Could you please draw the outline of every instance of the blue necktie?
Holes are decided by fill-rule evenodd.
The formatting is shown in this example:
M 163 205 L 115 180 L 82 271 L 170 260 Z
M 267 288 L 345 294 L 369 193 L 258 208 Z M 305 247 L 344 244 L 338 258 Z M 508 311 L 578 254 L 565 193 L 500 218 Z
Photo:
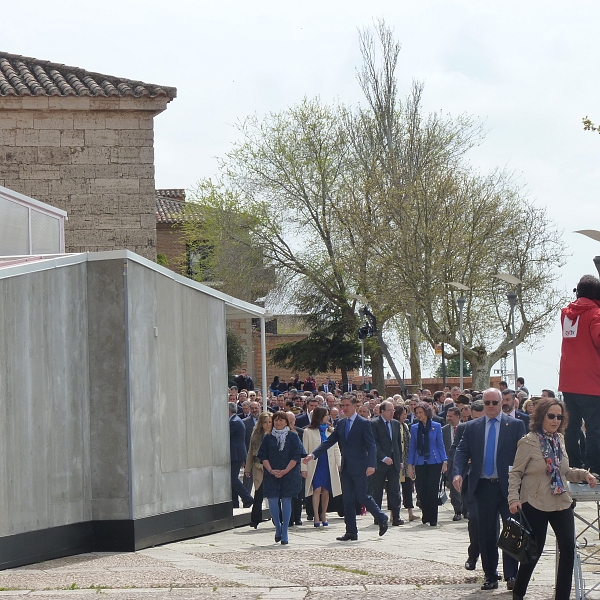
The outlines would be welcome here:
M 349 419 L 347 419 L 345 437 L 345 439 L 348 440 L 348 438 L 351 426 L 351 420 Z
M 391 421 L 388 421 L 386 422 L 389 430 L 390 438 L 393 439 L 392 429 L 391 425 Z
M 493 474 L 494 470 L 495 453 L 496 439 L 495 428 L 496 430 L 496 418 L 490 420 L 490 425 L 489 429 L 485 455 L 485 459 L 484 470 L 485 475 L 489 477 Z

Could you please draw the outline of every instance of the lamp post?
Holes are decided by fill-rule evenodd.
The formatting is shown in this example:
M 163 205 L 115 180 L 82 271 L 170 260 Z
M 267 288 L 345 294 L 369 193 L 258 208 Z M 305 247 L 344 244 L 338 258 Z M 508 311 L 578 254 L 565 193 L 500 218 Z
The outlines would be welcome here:
M 513 355 L 513 364 L 515 388 L 516 390 L 516 382 L 518 375 L 517 364 L 516 341 L 516 330 L 515 325 L 514 310 L 518 296 L 516 292 L 508 292 L 507 297 L 511 310 L 512 337 Z M 498 273 L 494 277 L 513 285 L 517 286 L 521 284 L 521 280 L 513 275 Z
M 459 354 L 460 376 L 460 383 L 461 393 L 463 390 L 464 383 L 463 370 L 463 310 L 467 300 L 464 296 L 458 298 L 457 302 L 459 309 L 459 321 L 460 343 Z M 447 284 L 462 291 L 470 291 L 469 287 L 457 282 L 447 282 Z
M 514 312 L 516 301 L 518 297 L 515 292 L 508 292 L 507 297 L 511 310 L 512 335 L 513 357 L 514 376 L 515 386 L 515 390 L 517 387 L 517 376 L 518 378 L 517 361 L 516 343 L 515 334 L 515 325 Z
M 578 233 L 595 240 L 600 242 L 600 231 L 594 230 L 579 230 L 574 233 Z M 593 260 L 597 270 L 600 276 L 600 256 L 595 256 Z
M 466 298 L 462 296 L 458 298 L 457 302 L 459 309 L 459 320 L 460 342 L 460 357 L 459 361 L 460 365 L 460 382 L 461 394 L 464 388 L 463 373 L 463 310 L 466 303 Z

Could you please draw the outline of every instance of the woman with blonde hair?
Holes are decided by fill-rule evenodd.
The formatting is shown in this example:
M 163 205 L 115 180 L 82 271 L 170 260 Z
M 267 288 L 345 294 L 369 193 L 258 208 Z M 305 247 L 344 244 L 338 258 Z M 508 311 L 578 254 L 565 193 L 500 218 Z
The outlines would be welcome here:
M 272 428 L 272 413 L 267 411 L 260 414 L 251 436 L 247 458 L 245 466 L 245 477 L 249 478 L 253 478 L 255 493 L 252 508 L 250 526 L 257 530 L 258 525 L 262 520 L 263 490 L 262 486 L 263 480 L 263 466 L 257 456 L 258 451 L 261 445 L 264 436 L 270 433 Z
M 341 465 L 341 454 L 337 443 L 318 459 L 307 464 L 301 463 L 302 475 L 305 479 L 305 493 L 307 497 L 312 495 L 312 500 L 314 515 L 314 527 L 328 526 L 327 511 L 330 496 L 334 497 L 342 494 L 339 472 Z M 314 409 L 309 426 L 304 430 L 303 443 L 307 453 L 311 453 L 335 431 L 331 425 L 328 409 L 320 407 Z M 321 511 L 319 514 L 319 502 L 321 506 Z

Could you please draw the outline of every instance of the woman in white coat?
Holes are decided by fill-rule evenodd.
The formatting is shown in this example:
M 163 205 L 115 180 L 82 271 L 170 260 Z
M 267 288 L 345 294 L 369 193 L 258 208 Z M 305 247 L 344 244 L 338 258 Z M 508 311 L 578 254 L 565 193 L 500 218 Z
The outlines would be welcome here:
M 328 526 L 327 515 L 326 516 L 330 496 L 334 497 L 342 494 L 339 472 L 341 465 L 341 454 L 337 443 L 318 459 L 307 464 L 301 463 L 302 476 L 306 478 L 305 487 L 305 493 L 307 497 L 312 495 L 312 499 L 314 514 L 314 527 Z M 310 425 L 304 430 L 303 442 L 308 455 L 330 436 L 334 430 L 330 423 L 329 410 L 318 406 L 312 413 Z M 319 514 L 319 502 L 322 506 Z

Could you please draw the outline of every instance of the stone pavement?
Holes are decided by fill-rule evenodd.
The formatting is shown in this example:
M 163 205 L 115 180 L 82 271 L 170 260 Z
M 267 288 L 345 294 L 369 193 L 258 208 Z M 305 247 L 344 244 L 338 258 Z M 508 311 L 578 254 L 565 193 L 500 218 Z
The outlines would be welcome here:
M 101 593 L 103 598 L 119 600 L 188 599 L 326 600 L 361 599 L 384 600 L 401 597 L 405 599 L 454 599 L 512 598 L 502 582 L 495 592 L 480 592 L 482 571 L 465 571 L 467 539 L 466 521 L 453 522 L 450 503 L 440 509 L 439 527 L 433 528 L 420 524 L 419 520 L 391 529 L 381 538 L 370 516 L 359 517 L 359 542 L 338 543 L 334 538 L 344 532 L 343 520 L 332 514 L 329 528 L 314 529 L 311 521 L 291 529 L 289 546 L 274 545 L 274 528 L 270 522 L 261 524 L 257 530 L 246 527 L 132 553 L 112 554 L 86 554 L 0 572 L 0 596 L 42 596 L 45 600 L 82 598 Z M 534 574 L 527 599 L 551 599 L 554 574 L 554 537 L 549 534 L 544 554 Z M 600 579 L 600 565 L 583 567 L 589 587 Z M 589 545 L 586 552 L 598 549 L 598 534 L 588 530 L 585 536 Z M 596 516 L 596 504 L 584 503 L 580 511 L 588 520 Z M 590 593 L 589 598 L 600 598 L 600 594 Z

